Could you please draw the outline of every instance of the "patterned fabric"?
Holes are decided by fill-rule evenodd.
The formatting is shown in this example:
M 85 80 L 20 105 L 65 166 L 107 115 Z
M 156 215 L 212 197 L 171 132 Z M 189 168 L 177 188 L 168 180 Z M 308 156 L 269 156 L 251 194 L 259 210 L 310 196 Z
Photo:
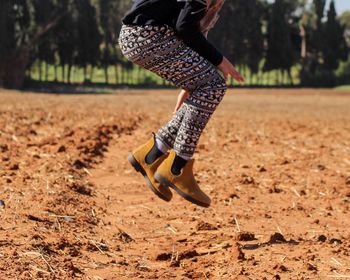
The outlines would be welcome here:
M 174 30 L 167 26 L 139 26 L 123 25 L 119 39 L 121 50 L 125 57 L 136 64 L 155 73 L 179 87 L 187 90 L 190 94 L 178 111 L 167 124 L 158 131 L 156 137 L 169 147 L 174 149 L 179 156 L 188 159 L 192 157 L 194 153 L 201 134 L 207 123 L 224 96 L 227 88 L 225 81 L 212 64 L 190 48 L 180 39 L 176 36 Z

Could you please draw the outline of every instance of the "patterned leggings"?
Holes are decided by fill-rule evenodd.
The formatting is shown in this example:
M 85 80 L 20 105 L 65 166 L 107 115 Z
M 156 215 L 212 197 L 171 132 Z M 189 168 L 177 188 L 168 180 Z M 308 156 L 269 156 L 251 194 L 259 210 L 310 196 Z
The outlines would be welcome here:
M 175 35 L 173 29 L 167 26 L 136 26 L 124 25 L 120 33 L 119 42 L 123 55 L 128 59 L 138 65 L 155 73 L 161 77 L 171 82 L 177 86 L 188 91 L 190 95 L 169 122 L 157 132 L 156 137 L 160 140 L 167 146 L 174 149 L 179 156 L 189 159 L 193 156 L 200 136 L 207 123 L 224 96 L 227 88 L 226 82 L 213 65 L 194 51 Z

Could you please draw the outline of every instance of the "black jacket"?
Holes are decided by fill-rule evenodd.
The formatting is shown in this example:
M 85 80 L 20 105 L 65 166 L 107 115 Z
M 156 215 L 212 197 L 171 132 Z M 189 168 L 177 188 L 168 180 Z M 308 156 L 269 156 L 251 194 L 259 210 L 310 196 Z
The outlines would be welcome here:
M 131 9 L 122 20 L 123 23 L 129 25 L 153 25 L 157 26 L 166 24 L 172 27 L 180 38 L 190 47 L 195 51 L 208 60 L 215 66 L 219 65 L 223 61 L 223 56 L 205 37 L 201 32 L 199 26 L 200 21 L 206 13 L 206 0 L 134 0 L 134 3 Z

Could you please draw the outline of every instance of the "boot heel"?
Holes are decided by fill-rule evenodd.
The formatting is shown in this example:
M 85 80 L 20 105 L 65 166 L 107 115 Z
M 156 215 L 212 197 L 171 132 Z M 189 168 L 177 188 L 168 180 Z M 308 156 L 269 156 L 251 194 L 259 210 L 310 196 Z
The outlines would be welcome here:
M 162 184 L 162 185 L 167 186 L 173 188 L 173 184 L 170 182 L 165 178 L 156 172 L 154 175 L 155 180 Z
M 154 194 L 155 194 L 160 198 L 168 202 L 171 200 L 172 196 L 170 198 L 164 195 L 155 188 L 147 175 L 146 171 L 143 168 L 137 161 L 132 154 L 129 154 L 128 156 L 128 160 L 133 167 L 136 171 L 142 174 L 145 179 L 148 186 Z M 160 188 L 164 188 L 164 186 L 160 186 Z
M 131 165 L 132 165 L 135 170 L 145 176 L 146 174 L 146 173 L 142 167 L 137 161 L 132 154 L 129 154 L 128 156 L 128 160 Z
M 173 189 L 181 196 L 185 199 L 192 203 L 202 207 L 207 208 L 210 206 L 210 203 L 208 203 L 202 202 L 196 199 L 185 193 L 175 185 L 162 176 L 158 173 L 156 172 L 154 176 L 155 180 L 157 181 L 161 184 L 165 186 L 169 187 Z

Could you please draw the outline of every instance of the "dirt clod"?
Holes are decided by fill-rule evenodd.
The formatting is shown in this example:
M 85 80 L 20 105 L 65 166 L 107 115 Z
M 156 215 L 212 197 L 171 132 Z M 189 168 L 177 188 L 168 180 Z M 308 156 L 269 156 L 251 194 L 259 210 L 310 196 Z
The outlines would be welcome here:
M 244 261 L 246 259 L 245 256 L 245 255 L 241 248 L 240 244 L 236 243 L 236 245 L 235 243 L 231 250 L 231 254 L 232 260 L 237 261 Z
M 8 151 L 9 149 L 8 150 L 8 145 L 6 144 L 0 144 L 0 152 L 2 152 L 3 153 Z
M 285 265 L 281 264 L 277 264 L 279 265 L 274 266 L 274 269 L 280 272 L 287 272 L 288 270 L 288 269 Z
M 58 153 L 61 153 L 66 152 L 66 147 L 63 145 L 61 145 L 57 150 Z
M 156 256 L 156 261 L 166 261 L 171 259 L 172 255 L 171 253 L 162 253 Z
M 240 241 L 251 241 L 256 240 L 256 238 L 254 234 L 255 233 L 245 232 L 240 232 L 237 236 L 237 240 Z
M 87 165 L 87 164 L 82 161 L 83 160 L 78 159 L 74 161 L 73 166 L 77 169 L 81 169 L 89 167 Z
M 120 230 L 117 236 L 117 238 L 121 240 L 124 243 L 129 243 L 135 240 L 129 235 L 129 234 L 124 231 Z
M 325 235 L 321 235 L 318 237 L 318 241 L 321 242 L 326 242 L 327 238 Z
M 255 181 L 253 177 L 245 174 L 242 174 L 241 177 L 240 183 L 244 185 L 254 185 L 255 183 Z
M 196 229 L 199 231 L 207 231 L 216 230 L 219 229 L 215 226 L 209 223 L 202 221 L 200 221 L 197 225 Z
M 305 265 L 307 270 L 312 271 L 317 271 L 317 266 L 310 263 L 306 263 L 306 265 Z
M 258 172 L 266 172 L 267 170 L 263 165 L 259 165 L 257 166 Z
M 83 183 L 79 182 L 74 182 L 70 187 L 72 190 L 80 194 L 91 196 L 93 192 L 93 191 L 92 187 Z
M 280 233 L 273 233 L 275 234 L 271 235 L 269 242 L 270 243 L 286 243 L 287 241 L 284 236 Z
M 345 183 L 346 185 L 350 186 L 350 176 L 346 178 Z
M 343 243 L 342 240 L 336 238 L 332 238 L 331 240 L 330 238 L 330 242 L 329 240 L 330 244 L 339 245 L 337 244 L 342 244 Z
M 198 253 L 196 250 L 188 250 L 186 251 L 185 251 L 179 254 L 179 260 L 187 259 L 191 259 L 200 255 Z
M 13 163 L 15 164 L 10 165 L 9 170 L 10 170 L 14 171 L 19 170 L 19 164 L 17 163 Z

